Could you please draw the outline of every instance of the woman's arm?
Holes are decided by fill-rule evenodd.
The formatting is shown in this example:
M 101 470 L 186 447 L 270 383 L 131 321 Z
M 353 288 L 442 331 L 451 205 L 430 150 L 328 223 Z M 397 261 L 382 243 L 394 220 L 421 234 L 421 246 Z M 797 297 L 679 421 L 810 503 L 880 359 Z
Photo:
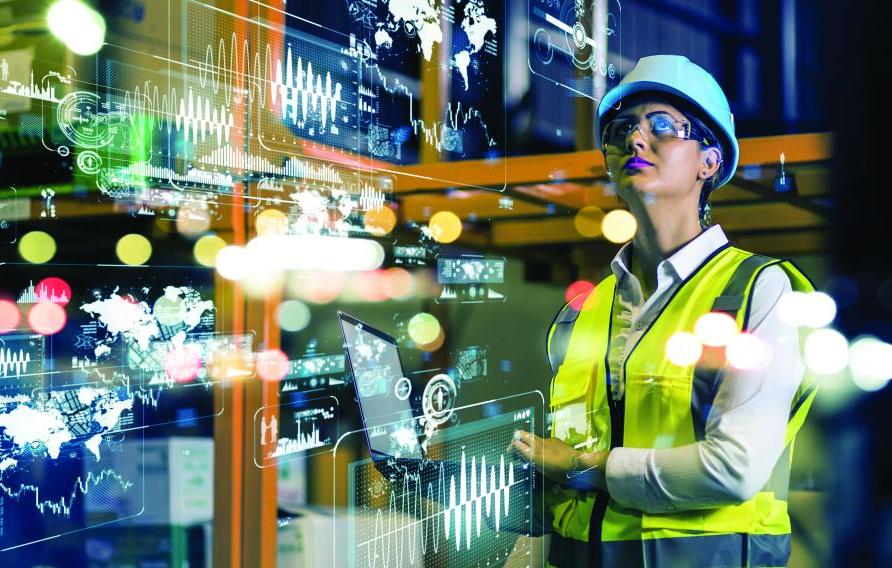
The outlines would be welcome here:
M 792 290 L 789 278 L 781 267 L 771 266 L 758 275 L 753 293 L 750 332 L 768 345 L 771 355 L 768 365 L 760 369 L 744 371 L 728 369 L 725 373 L 706 423 L 705 440 L 691 444 L 667 449 L 614 448 L 606 462 L 606 484 L 611 497 L 622 506 L 653 513 L 702 508 L 741 502 L 750 498 L 764 486 L 784 449 L 784 437 L 792 400 L 801 381 L 804 369 L 799 352 L 798 330 L 781 321 L 778 312 L 778 299 Z

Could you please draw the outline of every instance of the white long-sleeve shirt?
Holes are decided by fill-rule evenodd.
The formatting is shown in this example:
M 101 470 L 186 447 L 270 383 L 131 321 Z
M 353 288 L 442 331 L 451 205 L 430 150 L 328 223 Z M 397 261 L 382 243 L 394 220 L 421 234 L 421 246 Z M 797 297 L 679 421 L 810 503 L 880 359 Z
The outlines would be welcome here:
M 792 400 L 804 374 L 804 365 L 800 356 L 797 329 L 784 323 L 778 315 L 778 299 L 792 289 L 790 279 L 781 267 L 771 266 L 762 271 L 755 281 L 747 330 L 769 345 L 770 359 L 764 367 L 752 370 L 726 370 L 707 420 L 704 440 L 687 445 L 666 449 L 616 448 L 611 451 L 606 466 L 608 492 L 619 505 L 652 513 L 711 507 L 747 500 L 766 483 L 784 448 L 783 440 Z M 714 224 L 657 266 L 657 290 L 644 302 L 639 280 L 629 271 L 630 244 L 623 246 L 610 265 L 617 278 L 618 309 L 614 313 L 609 359 L 614 398 L 621 398 L 624 391 L 623 363 L 629 355 L 629 350 L 679 286 L 708 256 L 729 241 L 720 226 Z

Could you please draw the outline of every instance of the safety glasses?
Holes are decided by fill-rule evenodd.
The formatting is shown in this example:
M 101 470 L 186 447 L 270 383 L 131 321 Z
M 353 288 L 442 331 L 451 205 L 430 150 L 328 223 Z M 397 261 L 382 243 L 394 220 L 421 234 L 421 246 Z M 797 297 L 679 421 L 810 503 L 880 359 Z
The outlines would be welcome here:
M 681 140 L 697 140 L 705 147 L 709 146 L 709 140 L 700 133 L 686 120 L 678 120 L 665 111 L 654 111 L 640 118 L 634 117 L 619 117 L 611 121 L 604 126 L 602 134 L 602 146 L 605 150 L 626 148 L 628 138 L 636 128 L 641 129 L 642 134 L 650 134 L 652 138 L 660 141 L 676 139 Z

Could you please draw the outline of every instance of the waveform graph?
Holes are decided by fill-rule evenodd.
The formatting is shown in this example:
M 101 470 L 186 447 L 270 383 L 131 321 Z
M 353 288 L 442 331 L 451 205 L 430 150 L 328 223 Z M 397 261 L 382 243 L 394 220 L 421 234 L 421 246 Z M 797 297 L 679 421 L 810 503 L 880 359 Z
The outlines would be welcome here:
M 13 334 L 0 336 L 0 392 L 10 389 L 26 388 L 30 386 L 38 386 L 40 375 L 44 372 L 45 356 L 45 336 L 33 334 Z
M 254 416 L 254 461 L 256 466 L 262 468 L 275 466 L 281 463 L 302 459 L 330 451 L 338 438 L 338 400 L 334 397 L 326 397 L 307 399 L 300 393 L 294 393 L 290 401 L 283 404 L 266 406 L 258 409 Z
M 222 123 L 221 132 L 225 134 L 227 122 L 222 110 L 244 109 L 246 122 L 243 132 L 247 138 L 255 138 L 265 150 L 300 154 L 306 142 L 318 143 L 335 150 L 353 152 L 358 150 L 358 129 L 360 60 L 342 49 L 347 37 L 320 26 L 308 26 L 306 21 L 281 12 L 284 22 L 274 22 L 259 14 L 256 18 L 245 18 L 196 1 L 188 1 L 185 10 L 189 30 L 183 37 L 190 88 L 197 96 L 212 101 L 211 105 L 203 104 L 199 116 L 213 128 Z M 218 108 L 217 121 L 212 121 L 214 108 Z
M 345 550 L 334 553 L 352 565 L 373 568 L 389 568 L 398 566 L 463 565 L 485 566 L 502 564 L 512 554 L 529 554 L 522 536 L 533 529 L 537 494 L 533 469 L 506 449 L 516 429 L 535 431 L 534 409 L 528 408 L 446 429 L 427 440 L 425 460 L 389 460 L 383 464 L 364 459 L 350 464 L 348 474 L 348 532 Z

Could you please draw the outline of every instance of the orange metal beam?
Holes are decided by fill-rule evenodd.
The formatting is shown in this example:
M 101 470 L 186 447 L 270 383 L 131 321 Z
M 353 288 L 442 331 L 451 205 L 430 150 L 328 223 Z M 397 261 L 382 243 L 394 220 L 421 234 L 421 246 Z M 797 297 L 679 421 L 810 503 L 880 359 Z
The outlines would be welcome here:
M 460 179 L 470 186 L 499 187 L 506 183 L 510 185 L 545 183 L 558 181 L 596 179 L 606 177 L 606 172 L 603 157 L 600 151 L 582 151 L 566 153 L 511 157 L 494 160 L 475 160 L 452 162 L 443 162 L 392 168 L 403 175 L 397 175 L 394 192 L 398 194 L 420 190 L 444 189 L 453 185 L 441 180 L 446 179 Z M 740 166 L 778 163 L 783 151 L 786 164 L 817 162 L 829 160 L 832 155 L 832 135 L 828 133 L 808 133 L 740 139 Z M 493 167 L 497 161 L 504 161 L 506 168 Z

